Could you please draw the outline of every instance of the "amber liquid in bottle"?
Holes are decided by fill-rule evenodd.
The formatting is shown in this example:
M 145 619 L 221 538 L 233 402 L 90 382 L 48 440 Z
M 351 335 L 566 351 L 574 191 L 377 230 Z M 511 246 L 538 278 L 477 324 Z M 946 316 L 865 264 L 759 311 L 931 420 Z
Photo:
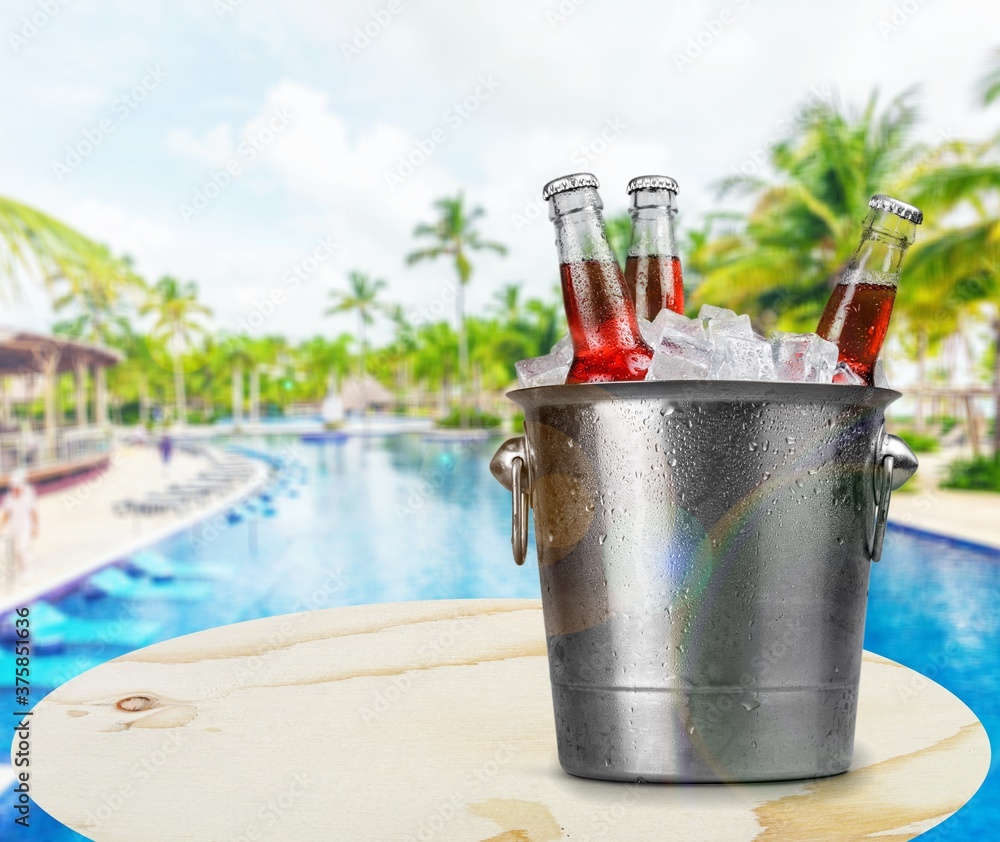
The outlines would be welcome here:
M 817 330 L 819 335 L 838 345 L 840 351 L 839 360 L 844 362 L 869 385 L 874 385 L 874 368 L 888 329 L 896 292 L 896 288 L 890 284 L 858 283 L 839 283 L 830 298 L 822 315 Z
M 684 312 L 684 292 L 681 262 L 678 256 L 658 255 L 637 257 L 629 256 L 626 262 L 625 277 L 630 299 L 634 301 L 637 315 L 652 322 L 661 310 L 665 308 L 680 314 Z
M 561 283 L 569 331 L 575 348 L 575 356 L 566 380 L 567 384 L 643 380 L 654 353 L 642 338 L 636 326 L 634 306 L 624 287 L 619 265 L 594 259 L 560 265 Z

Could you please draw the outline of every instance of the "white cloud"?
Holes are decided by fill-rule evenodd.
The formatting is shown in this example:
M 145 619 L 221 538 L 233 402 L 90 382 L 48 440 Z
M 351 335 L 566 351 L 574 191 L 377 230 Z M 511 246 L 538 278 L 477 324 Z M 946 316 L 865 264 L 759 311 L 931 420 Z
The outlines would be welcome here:
M 408 1 L 349 62 L 340 48 L 385 2 L 356 7 L 319 0 L 240 4 L 221 19 L 204 0 L 139 5 L 115 2 L 71 8 L 21 55 L 0 54 L 5 112 L 25 116 L 0 137 L 0 152 L 10 164 L 4 191 L 50 211 L 135 257 L 150 278 L 166 272 L 198 280 L 221 325 L 230 326 L 325 234 L 343 245 L 269 322 L 269 329 L 294 335 L 341 328 L 321 316 L 328 292 L 354 267 L 388 279 L 391 296 L 415 308 L 437 297 L 453 272 L 447 263 L 406 268 L 415 223 L 433 218 L 432 200 L 464 188 L 469 201 L 487 208 L 481 232 L 510 246 L 510 257 L 478 256 L 468 306 L 476 311 L 504 281 L 522 280 L 531 294 L 548 294 L 557 276 L 550 224 L 537 203 L 543 182 L 569 170 L 590 169 L 600 177 L 609 213 L 625 208 L 624 183 L 643 171 L 666 172 L 681 181 L 681 220 L 690 224 L 718 205 L 710 185 L 749 160 L 815 87 L 838 91 L 843 102 L 858 105 L 877 86 L 884 97 L 919 82 L 926 136 L 984 137 L 996 131 L 996 113 L 975 106 L 971 88 L 995 39 L 998 6 L 990 0 L 962 4 L 924 3 L 887 37 L 879 27 L 901 4 L 896 0 L 818 5 L 720 0 L 658 4 L 523 0 L 503 4 Z M 170 74 L 162 89 L 71 177 L 58 184 L 51 176 L 51 160 L 144 72 L 144 65 L 161 61 Z M 186 226 L 176 210 L 214 171 L 235 157 L 244 171 L 207 210 Z M 484 74 L 500 85 L 467 119 L 451 123 L 447 110 L 473 92 Z M 240 144 L 259 135 L 281 107 L 293 116 L 252 162 L 239 152 Z M 673 56 L 706 29 L 717 29 L 693 65 L 679 73 Z M 418 158 L 436 131 L 444 138 L 391 190 L 385 173 L 400 174 L 400 156 Z M 601 138 L 608 121 L 620 119 L 625 127 L 613 139 Z M 734 15 L 721 31 L 713 22 L 728 8 Z M 534 208 L 535 216 L 526 227 L 514 221 Z
M 200 137 L 192 130 L 188 128 L 173 129 L 168 132 L 165 142 L 165 147 L 170 153 L 195 159 L 208 166 L 216 166 L 231 157 L 234 148 L 231 125 L 226 121 L 217 124 Z
M 164 225 L 136 215 L 122 208 L 92 199 L 88 199 L 66 208 L 62 214 L 64 220 L 95 239 L 109 245 L 116 253 L 127 253 L 139 261 L 153 257 L 174 246 L 176 242 L 175 232 Z

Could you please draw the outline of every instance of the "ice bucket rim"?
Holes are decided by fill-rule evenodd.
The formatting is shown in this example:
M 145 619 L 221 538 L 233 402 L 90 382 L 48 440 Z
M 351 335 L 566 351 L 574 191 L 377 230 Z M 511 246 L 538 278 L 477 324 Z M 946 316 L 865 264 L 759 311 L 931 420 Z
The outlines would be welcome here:
M 663 400 L 725 402 L 751 402 L 809 404 L 819 403 L 883 409 L 903 396 L 899 391 L 875 387 L 768 381 L 717 381 L 677 380 L 673 381 L 645 381 L 592 384 L 570 384 L 521 388 L 506 393 L 507 397 L 523 409 L 532 409 L 544 406 L 600 403 L 617 400 Z

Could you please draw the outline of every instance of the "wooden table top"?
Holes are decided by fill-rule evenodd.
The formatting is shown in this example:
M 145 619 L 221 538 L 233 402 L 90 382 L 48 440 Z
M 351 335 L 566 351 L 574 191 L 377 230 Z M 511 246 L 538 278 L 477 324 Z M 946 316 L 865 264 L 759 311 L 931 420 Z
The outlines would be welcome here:
M 812 781 L 737 785 L 637 785 L 572 778 L 558 766 L 540 603 L 533 600 L 457 600 L 360 606 L 272 617 L 173 639 L 120 657 L 69 681 L 36 705 L 32 726 L 32 794 L 38 806 L 93 840 L 241 842 L 245 840 L 489 840 L 499 842 L 566 840 L 769 840 L 908 839 L 942 821 L 970 799 L 986 776 L 991 752 L 986 733 L 972 712 L 951 693 L 910 669 L 867 652 L 864 657 L 854 764 L 845 775 Z

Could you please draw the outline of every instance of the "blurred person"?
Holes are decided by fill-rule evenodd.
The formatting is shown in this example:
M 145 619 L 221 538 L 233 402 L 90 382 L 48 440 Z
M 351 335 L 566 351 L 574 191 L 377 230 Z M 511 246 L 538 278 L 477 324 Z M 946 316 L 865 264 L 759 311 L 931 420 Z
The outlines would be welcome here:
M 0 505 L 0 532 L 8 538 L 14 561 L 15 577 L 27 575 L 32 541 L 37 538 L 39 525 L 37 499 L 34 489 L 28 482 L 26 473 L 22 468 L 11 473 L 8 491 Z
M 173 448 L 173 444 L 169 433 L 165 431 L 162 435 L 159 444 L 159 450 L 161 457 L 164 472 L 168 472 Z

